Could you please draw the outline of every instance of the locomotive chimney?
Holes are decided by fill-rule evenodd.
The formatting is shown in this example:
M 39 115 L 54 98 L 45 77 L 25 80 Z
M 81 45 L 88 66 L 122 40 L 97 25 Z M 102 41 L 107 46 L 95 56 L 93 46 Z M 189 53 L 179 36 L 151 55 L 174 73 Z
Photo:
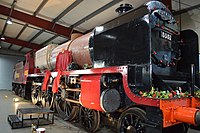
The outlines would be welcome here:
M 121 15 L 134 8 L 133 7 L 131 4 L 124 3 L 126 4 L 121 4 L 120 7 L 118 7 L 115 11 L 120 15 Z

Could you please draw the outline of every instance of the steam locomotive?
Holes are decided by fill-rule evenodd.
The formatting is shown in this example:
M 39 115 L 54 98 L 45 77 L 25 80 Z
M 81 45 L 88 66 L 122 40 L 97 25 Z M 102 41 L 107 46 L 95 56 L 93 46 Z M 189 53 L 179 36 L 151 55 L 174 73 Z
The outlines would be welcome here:
M 101 26 L 96 27 L 93 31 L 85 35 L 75 34 L 71 40 L 59 46 L 52 44 L 45 47 L 35 52 L 26 53 L 26 62 L 21 62 L 15 65 L 13 80 L 13 91 L 20 96 L 27 98 L 31 98 L 34 104 L 39 104 L 50 109 L 55 109 L 62 118 L 68 121 L 79 120 L 87 132 L 96 132 L 101 125 L 108 125 L 120 133 L 134 132 L 139 133 L 147 133 L 176 132 L 186 133 L 189 125 L 200 125 L 200 100 L 199 79 L 198 75 L 199 71 L 198 42 L 198 35 L 192 30 L 179 31 L 175 20 L 171 12 L 161 3 L 157 1 L 151 1 L 136 9 L 131 10 L 108 22 Z

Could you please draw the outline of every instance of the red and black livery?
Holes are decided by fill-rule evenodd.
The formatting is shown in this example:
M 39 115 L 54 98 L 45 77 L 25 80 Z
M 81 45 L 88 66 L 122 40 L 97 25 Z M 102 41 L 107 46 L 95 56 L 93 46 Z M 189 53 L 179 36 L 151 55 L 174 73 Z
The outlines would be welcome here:
M 34 104 L 41 103 L 43 106 L 56 109 L 59 115 L 64 119 L 70 121 L 78 119 L 85 129 L 90 132 L 95 132 L 100 126 L 104 124 L 114 128 L 118 132 L 156 133 L 165 132 L 178 132 L 185 133 L 188 129 L 188 125 L 192 124 L 196 126 L 200 124 L 200 110 L 199 112 L 200 102 L 199 78 L 198 35 L 192 30 L 179 31 L 175 20 L 171 12 L 161 3 L 157 1 L 151 1 L 146 4 L 136 9 L 127 12 L 101 26 L 96 27 L 92 32 L 77 38 L 57 47 L 51 51 L 47 65 L 35 66 L 35 68 L 46 69 L 43 73 L 36 73 L 30 70 L 25 77 L 26 82 L 17 82 L 26 85 L 27 81 L 32 83 L 32 87 L 23 89 L 26 91 L 32 91 L 31 97 Z M 56 61 L 54 60 L 55 54 L 58 49 L 62 49 L 56 56 Z M 16 82 L 13 83 L 13 89 L 16 90 Z M 22 68 L 24 75 L 26 70 Z M 25 66 L 29 63 L 26 61 Z

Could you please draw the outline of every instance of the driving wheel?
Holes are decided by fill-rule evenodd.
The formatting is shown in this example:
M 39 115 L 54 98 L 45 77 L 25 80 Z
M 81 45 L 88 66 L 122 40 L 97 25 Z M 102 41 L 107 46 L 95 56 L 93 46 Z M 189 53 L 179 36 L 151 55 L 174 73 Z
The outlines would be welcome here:
M 145 126 L 141 123 L 146 120 L 145 113 L 146 115 L 145 111 L 139 108 L 134 107 L 132 108 L 131 108 L 122 113 L 120 117 L 117 125 L 117 129 L 118 133 L 145 133 Z
M 90 132 L 94 132 L 98 130 L 100 123 L 100 115 L 99 111 L 95 110 L 93 110 L 86 108 L 82 106 L 80 108 L 80 121 L 82 126 L 86 131 Z

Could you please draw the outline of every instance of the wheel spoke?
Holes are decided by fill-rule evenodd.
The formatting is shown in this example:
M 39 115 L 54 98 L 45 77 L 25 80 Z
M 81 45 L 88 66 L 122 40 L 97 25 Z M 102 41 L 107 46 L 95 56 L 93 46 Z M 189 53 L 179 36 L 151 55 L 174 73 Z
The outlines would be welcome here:
M 70 115 L 72 111 L 72 107 L 66 102 L 65 103 L 65 107 L 66 105 L 65 109 L 66 115 L 69 116 Z
M 93 121 L 89 119 L 88 120 L 88 127 L 91 128 L 92 126 Z
M 131 113 L 130 115 L 130 124 L 133 125 L 134 123 L 133 115 Z
M 88 121 L 94 121 L 93 117 L 88 117 Z
M 139 123 L 140 120 L 137 118 L 135 121 L 134 127 L 137 127 Z
M 31 95 L 31 99 L 33 104 L 38 104 L 39 100 L 39 90 L 38 86 L 34 86 L 34 88 L 32 88 Z M 38 88 L 38 89 L 37 90 L 37 88 Z
M 67 106 L 66 108 L 67 104 L 65 100 L 64 99 L 63 106 L 63 111 L 66 112 L 67 112 L 67 108 L 66 110 Z
M 123 118 L 125 119 L 125 122 L 127 126 L 131 124 L 129 124 L 129 119 L 128 121 L 127 117 Z
M 63 118 L 65 120 L 70 121 L 74 119 L 78 113 L 78 109 L 74 106 L 72 106 L 72 103 L 65 100 L 66 94 L 63 93 L 68 93 L 64 91 L 66 90 L 61 90 L 61 88 L 58 88 L 58 93 L 56 95 L 56 107 L 57 111 L 61 118 Z
M 41 92 L 42 94 L 41 93 L 42 97 L 42 106 L 49 109 L 53 109 L 53 104 L 54 100 L 53 93 L 52 93 L 50 88 L 49 88 L 45 91 Z

